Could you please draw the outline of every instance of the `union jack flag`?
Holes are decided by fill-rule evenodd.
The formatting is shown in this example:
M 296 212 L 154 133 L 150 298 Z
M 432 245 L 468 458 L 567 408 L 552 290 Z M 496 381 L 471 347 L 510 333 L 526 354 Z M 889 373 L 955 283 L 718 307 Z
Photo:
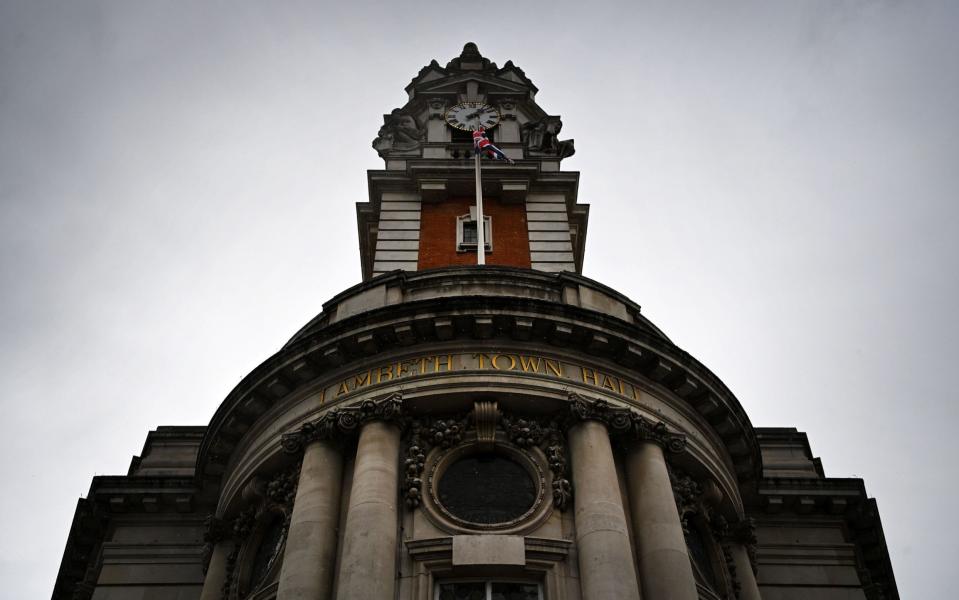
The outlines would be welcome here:
M 474 149 L 478 152 L 482 152 L 486 154 L 491 158 L 505 161 L 509 164 L 515 164 L 513 160 L 508 157 L 485 136 L 485 130 L 481 128 L 473 131 Z

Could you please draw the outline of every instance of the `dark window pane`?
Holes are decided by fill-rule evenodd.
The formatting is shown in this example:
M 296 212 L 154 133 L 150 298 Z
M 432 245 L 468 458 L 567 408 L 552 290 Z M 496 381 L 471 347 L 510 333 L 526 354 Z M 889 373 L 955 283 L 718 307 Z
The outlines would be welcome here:
M 536 496 L 535 484 L 526 469 L 510 459 L 498 454 L 483 454 L 469 456 L 456 462 L 448 468 L 441 478 L 438 488 L 440 500 L 444 507 L 456 517 L 474 523 L 486 524 L 505 523 L 519 518 L 532 507 Z
M 494 582 L 492 585 L 492 600 L 538 600 L 538 585 L 525 583 L 500 583 Z
M 439 586 L 439 600 L 485 600 L 486 596 L 486 586 L 485 582 L 459 582 L 455 583 L 444 583 Z
M 708 554 L 706 543 L 701 531 L 694 524 L 690 524 L 689 529 L 685 537 L 692 561 L 711 586 L 715 587 L 716 583 L 714 574 Z
M 251 585 L 251 591 L 257 589 L 266 575 L 281 539 L 283 531 L 283 520 L 277 517 L 269 526 L 265 532 L 256 553 L 254 558 L 250 581 Z
M 474 245 L 478 243 L 477 234 L 477 227 L 475 221 L 465 221 L 462 223 L 463 231 L 463 244 L 472 244 Z

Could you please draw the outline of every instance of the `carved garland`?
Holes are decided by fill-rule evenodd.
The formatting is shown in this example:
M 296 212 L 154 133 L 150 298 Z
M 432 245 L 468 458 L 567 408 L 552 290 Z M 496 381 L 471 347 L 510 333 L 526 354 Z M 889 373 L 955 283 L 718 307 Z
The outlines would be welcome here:
M 425 466 L 426 454 L 433 448 L 449 449 L 461 442 L 468 427 L 468 417 L 464 414 L 451 417 L 439 418 L 425 417 L 411 420 L 409 426 L 410 435 L 404 461 L 405 478 L 404 485 L 406 505 L 411 509 L 417 508 L 422 500 L 422 473 Z
M 561 511 L 569 506 L 573 493 L 568 474 L 568 460 L 564 433 L 573 423 L 584 420 L 596 420 L 605 424 L 611 435 L 632 441 L 651 441 L 674 453 L 684 452 L 686 445 L 685 435 L 669 432 L 664 423 L 652 421 L 627 408 L 615 407 L 604 401 L 571 394 L 568 413 L 547 417 L 532 417 L 507 412 L 500 415 L 495 402 L 478 402 L 471 413 L 441 418 L 424 417 L 410 420 L 409 438 L 404 461 L 405 480 L 404 485 L 406 505 L 412 510 L 420 506 L 422 499 L 422 474 L 428 452 L 435 447 L 448 449 L 461 442 L 466 432 L 475 430 L 480 442 L 492 444 L 495 437 L 494 431 L 498 416 L 503 430 L 510 442 L 523 449 L 538 447 L 545 453 L 553 478 L 553 505 Z
M 519 417 L 504 415 L 503 420 L 503 426 L 509 440 L 521 448 L 527 449 L 535 446 L 541 448 L 546 455 L 553 477 L 552 490 L 554 506 L 562 511 L 567 508 L 572 497 L 572 487 L 567 475 L 567 464 L 566 449 L 561 424 L 555 420 L 537 419 L 530 417 Z

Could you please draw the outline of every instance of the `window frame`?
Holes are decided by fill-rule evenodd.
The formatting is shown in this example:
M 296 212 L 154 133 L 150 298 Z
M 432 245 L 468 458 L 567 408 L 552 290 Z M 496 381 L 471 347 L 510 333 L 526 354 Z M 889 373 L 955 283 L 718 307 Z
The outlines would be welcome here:
M 467 223 L 472 223 L 476 221 L 475 216 L 475 207 L 471 207 L 469 214 L 463 215 L 457 217 L 456 232 L 456 248 L 457 252 L 462 252 L 475 251 L 477 247 L 477 242 L 464 242 L 464 225 Z M 492 225 L 490 216 L 484 214 L 484 246 L 487 253 L 492 252 L 493 248 L 492 237 Z

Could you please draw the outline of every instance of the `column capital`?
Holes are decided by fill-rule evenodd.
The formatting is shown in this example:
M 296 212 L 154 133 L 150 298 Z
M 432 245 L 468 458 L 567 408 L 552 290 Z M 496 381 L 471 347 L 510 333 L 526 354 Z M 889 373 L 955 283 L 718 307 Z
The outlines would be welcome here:
M 570 420 L 574 422 L 578 421 L 593 420 L 603 423 L 611 434 L 621 437 L 628 441 L 643 441 L 655 443 L 673 453 L 683 453 L 686 447 L 686 435 L 670 432 L 664 422 L 651 421 L 629 408 L 613 406 L 603 400 L 587 398 L 573 392 L 569 397 L 570 402 L 569 409 Z
M 314 441 L 327 441 L 340 442 L 353 437 L 365 423 L 373 421 L 399 422 L 403 414 L 401 394 L 397 393 L 376 400 L 367 400 L 352 406 L 331 409 L 315 420 L 304 424 L 299 428 L 282 436 L 281 442 L 285 451 L 292 454 L 302 452 L 305 447 Z

